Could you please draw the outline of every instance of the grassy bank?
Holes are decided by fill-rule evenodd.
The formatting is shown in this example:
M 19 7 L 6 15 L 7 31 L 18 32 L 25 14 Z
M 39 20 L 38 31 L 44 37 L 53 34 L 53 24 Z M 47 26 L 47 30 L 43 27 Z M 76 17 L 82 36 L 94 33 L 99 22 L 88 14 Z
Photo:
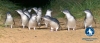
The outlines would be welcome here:
M 69 9 L 72 14 L 77 18 L 81 18 L 85 16 L 85 13 L 83 11 L 86 9 L 90 9 L 95 17 L 96 18 L 100 19 L 99 15 L 100 17 L 99 13 L 100 14 L 99 10 L 100 12 L 99 8 L 100 10 L 100 0 L 51 0 L 50 6 L 49 4 L 47 8 L 49 8 L 53 9 L 54 12 L 53 13 L 55 17 L 64 17 L 64 14 L 60 11 L 64 9 Z
M 10 13 L 14 16 L 16 16 L 15 13 L 16 13 L 15 10 L 21 7 L 19 6 L 18 6 L 11 2 L 6 0 L 0 0 L 0 20 L 4 19 L 6 14 L 6 12 L 12 12 Z
M 43 7 L 43 14 L 45 14 L 46 10 L 50 8 L 53 10 L 53 16 L 55 17 L 59 17 L 57 18 L 62 17 L 66 16 L 61 12 L 61 10 L 68 9 L 70 10 L 71 14 L 72 14 L 76 17 L 74 18 L 82 18 L 86 15 L 85 14 L 83 11 L 86 9 L 90 9 L 92 12 L 96 20 L 97 18 L 100 22 L 99 18 L 100 19 L 99 15 L 100 17 L 99 13 L 100 15 L 100 9 L 99 11 L 100 7 L 100 0 L 49 0 L 51 1 L 50 4 L 51 5 L 47 5 Z M 16 17 L 16 13 L 15 10 L 21 7 L 16 5 L 16 4 L 6 0 L 1 1 L 1 0 L 0 1 L 0 19 L 1 21 L 2 17 L 3 19 L 6 14 L 6 12 L 10 11 L 13 15 L 14 16 Z

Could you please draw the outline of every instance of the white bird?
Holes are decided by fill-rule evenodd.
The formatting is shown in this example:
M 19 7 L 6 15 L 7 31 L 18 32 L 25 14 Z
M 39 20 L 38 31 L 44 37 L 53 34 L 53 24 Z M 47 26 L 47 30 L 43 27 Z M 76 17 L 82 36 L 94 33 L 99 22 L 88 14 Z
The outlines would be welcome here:
M 20 14 L 21 18 L 22 22 L 21 20 L 22 24 L 23 27 L 24 29 L 27 24 L 29 20 L 28 16 L 25 15 L 22 10 L 18 9 L 20 10 L 15 10 Z
M 32 27 L 35 31 L 35 29 L 37 26 L 37 20 L 36 22 L 37 18 L 36 20 L 36 14 L 32 14 L 32 16 L 29 21 L 28 25 L 29 31 Z
M 47 20 L 51 28 L 51 31 L 54 31 L 55 28 L 57 32 L 60 28 L 60 25 L 58 20 L 55 18 L 48 16 L 44 16 L 43 19 Z
M 14 20 L 10 12 L 7 12 L 6 18 L 5 21 L 5 25 L 7 28 L 7 25 L 10 25 L 12 29 L 13 24 L 15 24 Z
M 38 26 L 40 27 L 41 24 L 42 12 L 41 8 L 38 8 L 37 17 Z
M 90 11 L 91 10 L 86 10 L 84 11 L 86 14 L 84 21 L 85 29 L 88 27 L 92 27 L 92 24 L 94 20 L 94 18 Z M 95 23 L 96 23 L 96 22 L 95 21 Z
M 51 17 L 52 10 L 48 9 L 46 12 L 45 16 L 50 16 Z
M 51 18 L 51 14 L 53 12 L 49 9 L 48 9 L 45 15 L 46 16 L 50 16 Z M 48 22 L 49 24 L 48 20 L 44 19 L 44 21 L 47 28 L 48 26 Z
M 67 23 L 68 31 L 71 29 L 69 28 L 73 28 L 74 31 L 76 27 L 76 21 L 74 17 L 75 16 L 72 16 L 68 10 L 64 10 L 62 11 L 66 16 L 68 21 Z

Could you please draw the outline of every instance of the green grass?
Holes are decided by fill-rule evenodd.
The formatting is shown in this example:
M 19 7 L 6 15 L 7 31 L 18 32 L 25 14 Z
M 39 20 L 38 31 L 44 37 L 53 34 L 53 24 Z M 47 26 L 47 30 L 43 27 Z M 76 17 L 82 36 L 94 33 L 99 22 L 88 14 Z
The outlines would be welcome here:
M 53 12 L 54 17 L 64 17 L 65 16 L 61 11 L 61 10 L 68 9 L 71 13 L 71 14 L 75 16 L 75 18 L 82 18 L 86 15 L 85 14 L 83 11 L 86 9 L 90 9 L 92 12 L 95 18 L 98 19 L 99 17 L 97 16 L 100 16 L 99 14 L 100 14 L 99 10 L 100 12 L 100 10 L 97 9 L 100 9 L 100 0 L 51 0 L 51 2 L 49 6 L 48 4 L 46 8 L 50 8 L 54 10 L 54 14 Z
M 0 27 L 4 27 L 4 24 L 3 24 L 6 17 L 6 13 L 8 12 L 12 12 L 11 13 L 14 18 L 17 18 L 18 16 L 17 12 L 15 10 L 20 8 L 22 7 L 18 6 L 15 4 L 9 1 L 5 0 L 1 1 L 3 0 L 0 0 Z M 0 36 L 1 38 L 1 34 Z
M 4 19 L 7 12 L 12 12 L 10 13 L 14 16 L 16 16 L 16 14 L 15 10 L 21 7 L 19 6 L 18 6 L 11 2 L 6 0 L 0 0 L 0 20 Z
M 61 12 L 61 10 L 68 9 L 71 13 L 74 17 L 75 15 L 75 18 L 79 19 L 77 18 L 82 18 L 86 15 L 85 14 L 83 11 L 86 9 L 90 9 L 96 20 L 97 19 L 99 22 L 100 20 L 100 16 L 99 18 L 100 14 L 99 16 L 100 12 L 100 9 L 99 11 L 100 7 L 100 0 L 49 0 L 51 1 L 50 4 L 51 5 L 44 6 L 43 9 L 43 14 L 45 14 L 47 9 L 49 9 L 49 8 L 53 10 L 52 16 L 53 15 L 55 17 L 60 18 L 58 17 L 62 18 L 66 16 Z M 17 6 L 17 5 L 9 1 L 5 0 L 1 1 L 3 0 L 0 0 L 0 20 L 4 19 L 6 14 L 6 12 L 9 12 L 7 11 L 11 12 L 14 17 L 18 17 L 16 16 L 17 14 L 16 15 L 17 11 L 16 13 L 15 10 L 21 8 L 21 6 Z

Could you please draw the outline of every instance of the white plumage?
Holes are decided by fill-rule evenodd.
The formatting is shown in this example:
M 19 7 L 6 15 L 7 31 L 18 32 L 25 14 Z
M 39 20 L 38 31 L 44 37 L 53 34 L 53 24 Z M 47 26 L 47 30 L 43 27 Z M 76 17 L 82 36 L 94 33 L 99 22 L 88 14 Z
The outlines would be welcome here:
M 29 31 L 32 27 L 35 31 L 35 29 L 37 26 L 36 15 L 34 14 L 32 14 L 32 16 L 29 21 L 28 25 Z
M 42 12 L 41 8 L 38 8 L 37 17 L 38 26 L 40 27 L 41 24 Z
M 11 27 L 11 29 L 14 23 L 14 21 L 12 15 L 11 16 L 10 12 L 8 12 L 7 15 L 5 22 L 5 26 L 10 25 Z
M 46 16 L 50 16 L 51 18 L 51 15 L 52 11 L 48 9 L 45 15 Z M 45 25 L 47 28 L 48 26 L 48 22 L 49 24 L 48 20 L 44 19 Z
M 23 28 L 25 28 L 25 27 L 27 24 L 29 20 L 28 16 L 25 15 L 22 10 L 15 10 L 20 14 L 21 18 L 22 22 L 21 20 Z
M 68 10 L 64 10 L 62 11 L 66 16 L 68 21 L 67 24 L 68 30 L 70 30 L 70 28 L 73 28 L 74 31 L 76 27 L 76 21 L 74 17 L 72 16 Z
M 86 28 L 87 27 L 92 27 L 92 24 L 94 20 L 92 15 L 90 11 L 88 10 L 83 11 L 87 14 L 86 15 L 84 20 L 85 30 Z
M 57 32 L 59 28 L 60 30 L 60 25 L 58 20 L 55 18 L 48 16 L 44 16 L 43 19 L 48 21 L 49 26 L 50 24 L 51 30 L 52 32 L 55 28 Z

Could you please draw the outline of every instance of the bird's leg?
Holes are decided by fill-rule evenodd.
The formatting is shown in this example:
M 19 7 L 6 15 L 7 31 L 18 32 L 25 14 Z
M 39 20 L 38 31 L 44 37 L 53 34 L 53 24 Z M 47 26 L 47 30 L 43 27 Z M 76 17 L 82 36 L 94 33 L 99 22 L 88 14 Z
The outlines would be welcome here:
M 92 25 L 88 26 L 91 27 L 92 27 Z
M 87 26 L 85 23 L 85 30 Z
M 35 31 L 35 26 L 34 29 Z
M 25 28 L 25 26 L 22 27 Z
M 75 30 L 75 28 L 72 29 Z
M 70 29 L 68 25 L 68 27 L 68 32 Z
M 23 28 L 25 28 L 25 25 L 22 24 Z
M 46 27 L 48 27 L 48 23 L 45 23 Z
M 53 28 L 51 26 L 51 31 L 53 31 Z
M 11 27 L 12 29 L 12 24 Z
M 40 29 L 40 21 L 38 24 L 38 25 Z
M 30 31 L 30 26 L 29 29 Z
M 74 31 L 76 26 L 73 28 Z
M 57 32 L 58 28 L 58 26 L 56 29 Z

